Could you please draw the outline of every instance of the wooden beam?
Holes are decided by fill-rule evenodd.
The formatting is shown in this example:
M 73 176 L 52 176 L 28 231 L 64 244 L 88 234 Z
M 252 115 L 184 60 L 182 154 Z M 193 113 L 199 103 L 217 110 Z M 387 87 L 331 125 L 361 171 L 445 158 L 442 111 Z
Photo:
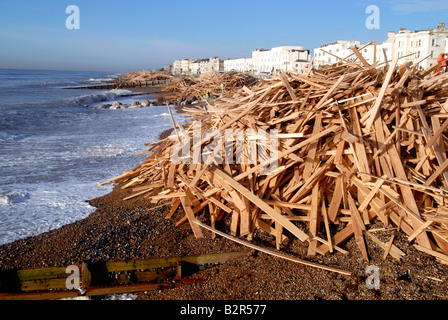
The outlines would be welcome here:
M 212 228 L 205 224 L 195 219 L 195 223 L 202 227 L 219 235 L 223 237 L 238 243 L 246 246 L 252 249 L 262 252 L 290 261 L 302 264 L 308 266 L 317 268 L 332 272 L 334 272 L 345 275 L 351 275 L 351 272 L 332 267 L 327 266 L 312 262 L 297 258 L 281 253 L 268 249 L 261 247 L 245 241 L 238 238 L 232 237 L 225 233 Z
M 370 130 L 377 116 L 381 106 L 384 96 L 389 85 L 391 79 L 395 71 L 395 68 L 397 64 L 398 60 L 397 56 L 396 58 L 394 58 L 389 68 L 377 98 L 374 105 L 370 111 L 369 113 L 369 117 L 367 121 L 365 126 L 365 130 Z
M 229 176 L 225 173 L 216 167 L 210 167 L 211 171 L 218 177 L 225 181 L 239 192 L 250 201 L 273 218 L 277 222 L 281 224 L 282 226 L 293 234 L 300 240 L 303 242 L 309 239 L 309 236 L 305 233 L 283 216 L 276 211 L 262 200 L 239 183 L 233 178 Z

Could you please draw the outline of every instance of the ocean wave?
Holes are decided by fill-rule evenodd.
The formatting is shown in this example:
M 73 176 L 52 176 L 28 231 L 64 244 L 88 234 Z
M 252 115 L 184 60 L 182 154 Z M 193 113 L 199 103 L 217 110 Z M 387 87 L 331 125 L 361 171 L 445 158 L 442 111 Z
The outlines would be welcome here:
M 133 93 L 129 90 L 119 89 L 112 89 L 114 90 L 104 91 L 106 92 L 85 95 L 74 98 L 69 99 L 68 103 L 73 104 L 80 105 L 80 106 L 93 104 L 98 102 L 111 101 L 121 96 L 122 96 Z
M 115 80 L 112 78 L 91 78 L 87 81 L 92 82 L 102 82 Z
M 16 191 L 11 194 L 7 195 L 3 194 L 0 194 L 0 205 L 11 205 L 24 202 L 30 199 L 30 194 L 26 192 L 24 192 Z

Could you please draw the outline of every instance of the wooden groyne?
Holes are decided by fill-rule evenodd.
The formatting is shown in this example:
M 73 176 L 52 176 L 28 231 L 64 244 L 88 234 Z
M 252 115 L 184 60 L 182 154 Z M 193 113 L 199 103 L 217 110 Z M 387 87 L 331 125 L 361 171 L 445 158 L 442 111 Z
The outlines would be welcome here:
M 167 289 L 206 281 L 206 279 L 189 279 L 185 278 L 211 265 L 224 263 L 237 258 L 250 255 L 249 250 L 239 252 L 232 252 L 196 255 L 197 256 L 159 258 L 108 262 L 85 262 L 80 265 L 75 265 L 64 267 L 57 267 L 41 269 L 35 269 L 0 272 L 0 300 L 43 300 L 126 293 Z
M 68 87 L 64 89 L 113 89 L 130 88 L 149 87 L 162 84 L 166 84 L 172 81 L 173 80 L 157 80 L 155 81 L 144 81 L 128 82 L 124 82 L 104 83 L 86 86 Z

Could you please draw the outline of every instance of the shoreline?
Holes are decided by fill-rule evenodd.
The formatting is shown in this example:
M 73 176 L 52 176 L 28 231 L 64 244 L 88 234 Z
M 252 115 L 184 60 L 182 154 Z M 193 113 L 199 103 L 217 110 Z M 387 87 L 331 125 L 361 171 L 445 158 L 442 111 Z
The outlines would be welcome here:
M 284 260 L 256 251 L 251 257 L 237 259 L 222 265 L 216 265 L 195 274 L 191 278 L 206 278 L 207 282 L 163 291 L 135 293 L 138 300 L 311 300 L 319 299 L 330 300 L 375 300 L 414 299 L 419 300 L 448 299 L 448 266 L 440 264 L 432 257 L 418 251 L 401 234 L 397 234 L 394 244 L 407 254 L 400 263 L 390 258 L 382 260 L 383 250 L 366 237 L 366 243 L 370 257 L 370 262 L 364 261 L 353 238 L 340 246 L 350 252 L 345 255 L 339 252 L 311 258 L 306 255 L 307 246 L 296 239 L 285 245 L 283 252 L 314 262 L 350 271 L 352 276 L 345 276 Z M 37 268 L 59 267 L 90 261 L 115 261 L 248 250 L 249 248 L 218 236 L 213 240 L 210 232 L 204 230 L 204 239 L 195 239 L 188 222 L 175 226 L 176 222 L 184 216 L 183 208 L 178 209 L 171 219 L 164 219 L 171 206 L 152 205 L 146 199 L 136 198 L 127 201 L 122 200 L 131 194 L 130 189 L 122 189 L 122 185 L 115 185 L 112 192 L 86 202 L 97 209 L 86 218 L 50 231 L 0 246 L 0 271 Z M 380 290 L 373 290 L 366 287 L 367 276 L 366 269 L 369 265 L 377 265 L 380 269 Z M 275 238 L 265 234 L 257 234 L 252 242 L 257 245 L 275 247 Z M 376 222 L 375 227 L 381 230 L 375 234 L 386 244 L 394 230 Z M 172 132 L 172 128 L 161 132 L 158 139 L 163 139 Z M 184 106 L 176 106 L 176 112 L 181 113 Z M 229 228 L 224 222 L 219 228 Z

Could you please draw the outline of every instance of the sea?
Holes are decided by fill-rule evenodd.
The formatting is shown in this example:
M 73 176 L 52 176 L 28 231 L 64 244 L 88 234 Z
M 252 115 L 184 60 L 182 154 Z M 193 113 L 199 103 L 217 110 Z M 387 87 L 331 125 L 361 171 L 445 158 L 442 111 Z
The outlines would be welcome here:
M 111 192 L 114 187 L 110 184 L 99 186 L 101 182 L 114 178 L 144 161 L 144 156 L 136 156 L 148 149 L 145 144 L 157 141 L 161 132 L 173 127 L 167 106 L 156 106 L 137 109 L 91 109 L 92 106 L 119 101 L 126 104 L 147 99 L 156 104 L 155 95 L 127 96 L 136 91 L 124 90 L 102 90 L 84 89 L 74 90 L 66 88 L 90 85 L 112 79 L 119 74 L 112 72 L 24 70 L 0 69 L 0 245 L 49 231 L 85 218 L 95 210 L 87 201 Z M 186 120 L 171 107 L 176 123 Z

